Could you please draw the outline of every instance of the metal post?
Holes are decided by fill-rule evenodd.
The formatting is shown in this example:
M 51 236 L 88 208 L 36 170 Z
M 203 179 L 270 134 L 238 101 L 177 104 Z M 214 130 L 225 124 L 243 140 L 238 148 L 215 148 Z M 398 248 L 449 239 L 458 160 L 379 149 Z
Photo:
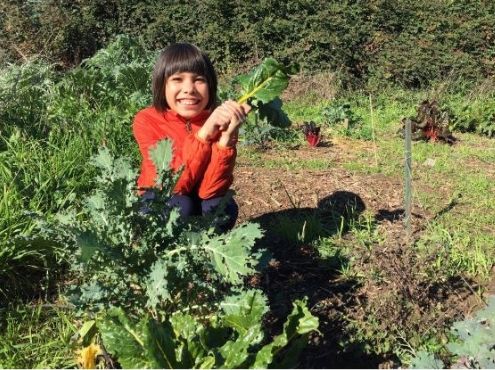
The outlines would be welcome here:
M 404 202 L 405 216 L 404 223 L 405 221 L 406 234 L 408 241 L 410 241 L 412 232 L 411 224 L 412 204 L 412 163 L 411 156 L 412 158 L 411 141 L 411 120 L 406 118 L 405 123 L 405 160 L 404 183 Z

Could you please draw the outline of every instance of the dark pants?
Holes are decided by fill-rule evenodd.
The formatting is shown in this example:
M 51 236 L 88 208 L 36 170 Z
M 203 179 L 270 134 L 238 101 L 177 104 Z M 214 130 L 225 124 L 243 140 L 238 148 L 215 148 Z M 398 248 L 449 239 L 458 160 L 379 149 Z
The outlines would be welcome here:
M 205 216 L 212 215 L 218 210 L 220 218 L 217 222 L 218 229 L 223 232 L 227 231 L 233 228 L 236 222 L 238 215 L 238 206 L 234 199 L 230 198 L 225 201 L 223 213 L 219 208 L 224 200 L 224 197 L 218 197 L 205 200 L 193 196 L 179 195 L 177 194 L 172 196 L 168 202 L 170 206 L 179 208 L 180 213 L 182 218 L 185 219 L 190 216 L 199 215 Z

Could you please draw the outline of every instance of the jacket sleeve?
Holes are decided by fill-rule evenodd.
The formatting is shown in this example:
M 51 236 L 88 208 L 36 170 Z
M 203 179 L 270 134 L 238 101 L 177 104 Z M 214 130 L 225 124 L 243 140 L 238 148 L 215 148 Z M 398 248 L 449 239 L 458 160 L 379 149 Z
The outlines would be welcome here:
M 199 138 L 195 134 L 189 134 L 186 138 L 183 145 L 182 154 L 184 169 L 174 189 L 174 193 L 186 195 L 191 193 L 203 177 L 211 157 L 212 151 L 212 147 L 210 143 Z
M 138 187 L 141 188 L 153 187 L 156 177 L 156 169 L 149 155 L 149 149 L 156 144 L 156 140 L 150 133 L 146 126 L 147 126 L 146 122 L 136 115 L 132 128 L 134 137 L 137 143 L 142 156 L 141 171 L 138 180 Z
M 215 142 L 212 147 L 211 159 L 206 169 L 198 190 L 198 196 L 202 199 L 208 199 L 224 195 L 232 184 L 233 180 L 233 171 L 237 152 L 235 147 L 224 147 Z

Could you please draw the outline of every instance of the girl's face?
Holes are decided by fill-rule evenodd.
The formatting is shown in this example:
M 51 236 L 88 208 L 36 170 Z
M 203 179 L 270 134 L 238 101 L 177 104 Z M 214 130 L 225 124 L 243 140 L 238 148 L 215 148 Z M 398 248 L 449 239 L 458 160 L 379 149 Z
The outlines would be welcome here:
M 204 110 L 208 104 L 209 100 L 209 92 L 207 80 L 204 76 L 189 72 L 180 72 L 172 75 L 167 79 L 165 86 L 165 95 L 166 101 L 170 109 L 187 119 L 193 118 Z

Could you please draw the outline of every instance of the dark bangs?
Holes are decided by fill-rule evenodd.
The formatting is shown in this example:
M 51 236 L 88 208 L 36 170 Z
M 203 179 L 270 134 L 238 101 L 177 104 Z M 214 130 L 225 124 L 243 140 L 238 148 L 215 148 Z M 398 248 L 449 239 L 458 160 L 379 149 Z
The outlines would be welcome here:
M 209 99 L 207 109 L 213 108 L 216 102 L 217 84 L 217 77 L 212 64 L 207 55 L 194 45 L 187 43 L 177 43 L 169 46 L 162 51 L 158 58 L 154 68 L 152 82 L 153 106 L 159 111 L 164 111 L 169 108 L 165 98 L 165 84 L 168 78 L 176 73 L 187 72 L 193 73 L 204 76 L 207 80 L 209 92 Z

